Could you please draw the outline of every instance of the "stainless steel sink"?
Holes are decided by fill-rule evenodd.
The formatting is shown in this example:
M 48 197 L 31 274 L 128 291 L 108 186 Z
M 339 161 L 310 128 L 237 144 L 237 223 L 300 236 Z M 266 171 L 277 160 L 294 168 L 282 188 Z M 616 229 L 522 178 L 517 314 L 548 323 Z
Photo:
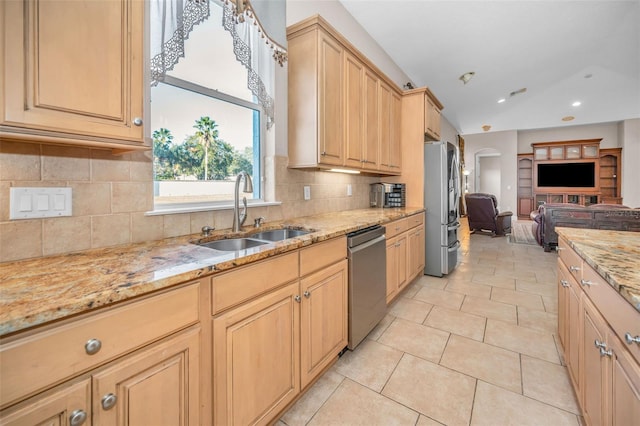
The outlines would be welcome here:
M 262 240 L 275 241 L 279 241 L 308 234 L 311 232 L 309 231 L 294 229 L 284 228 L 282 229 L 277 229 L 266 231 L 261 232 L 251 235 L 251 238 Z
M 221 251 L 228 251 L 230 252 L 242 250 L 266 244 L 270 241 L 261 241 L 257 239 L 251 238 L 235 238 L 233 239 L 225 239 L 212 241 L 204 243 L 199 243 L 198 245 L 209 248 Z

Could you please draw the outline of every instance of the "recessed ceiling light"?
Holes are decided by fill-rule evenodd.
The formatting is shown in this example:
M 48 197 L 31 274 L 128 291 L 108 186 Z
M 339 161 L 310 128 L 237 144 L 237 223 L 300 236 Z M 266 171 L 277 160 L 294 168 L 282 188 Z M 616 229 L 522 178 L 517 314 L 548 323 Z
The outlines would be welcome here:
M 484 132 L 485 130 L 485 132 L 490 130 L 491 128 L 491 126 L 489 125 L 483 125 L 482 128 Z
M 580 101 L 576 101 L 572 103 L 572 106 L 576 107 L 581 105 L 581 102 Z
M 571 121 L 575 119 L 575 117 L 573 116 L 566 116 L 562 118 L 562 121 Z
M 497 103 L 503 103 L 507 100 L 504 98 L 502 98 L 498 100 Z

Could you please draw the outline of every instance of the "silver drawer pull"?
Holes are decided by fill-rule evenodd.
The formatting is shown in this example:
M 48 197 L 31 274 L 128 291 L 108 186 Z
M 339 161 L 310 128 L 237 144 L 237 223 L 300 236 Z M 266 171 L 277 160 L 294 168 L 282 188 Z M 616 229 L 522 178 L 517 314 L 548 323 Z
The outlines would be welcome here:
M 99 352 L 101 348 L 101 341 L 98 339 L 93 338 L 89 340 L 88 340 L 85 345 L 85 350 L 88 355 L 93 355 Z
M 634 337 L 628 332 L 626 333 L 625 334 L 625 341 L 630 345 L 634 343 L 636 343 L 640 345 L 640 335 Z
M 104 410 L 108 410 L 112 408 L 116 405 L 117 400 L 117 396 L 113 393 L 109 393 L 104 396 L 103 397 L 101 401 L 101 405 Z
M 139 117 L 135 117 L 132 121 L 132 123 L 136 126 L 142 126 L 143 122 L 143 120 Z
M 579 271 L 580 269 L 580 267 L 574 266 L 572 265 L 569 267 L 570 271 L 575 272 Z
M 564 280 L 561 280 L 560 282 L 563 287 L 568 287 L 570 286 L 568 281 Z
M 584 286 L 593 286 L 598 284 L 591 281 L 582 279 L 581 280 L 581 284 Z
M 595 347 L 598 348 L 602 349 L 606 349 L 607 345 L 605 344 L 607 343 L 601 342 L 596 339 L 594 342 Z
M 306 292 L 305 290 L 303 294 L 306 298 L 310 298 L 310 294 L 311 296 L 310 292 L 306 290 Z
M 78 426 L 83 425 L 87 418 L 87 413 L 83 410 L 79 409 L 72 412 L 69 418 L 69 422 L 70 426 Z
M 613 353 L 612 350 L 607 350 L 604 348 L 600 348 L 600 356 L 603 357 L 605 356 L 612 357 Z
M 301 297 L 299 295 L 295 295 L 294 298 L 295 302 L 300 303 L 301 301 Z

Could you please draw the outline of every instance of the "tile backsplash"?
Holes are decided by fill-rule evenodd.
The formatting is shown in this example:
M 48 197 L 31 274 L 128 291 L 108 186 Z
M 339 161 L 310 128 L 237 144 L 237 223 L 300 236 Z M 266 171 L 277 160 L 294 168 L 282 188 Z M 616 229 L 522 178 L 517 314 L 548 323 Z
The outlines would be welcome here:
M 232 210 L 224 210 L 190 213 L 148 216 L 144 213 L 153 210 L 153 178 L 151 152 L 137 152 L 116 156 L 109 151 L 96 149 L 2 141 L 0 145 L 0 262 L 31 258 L 198 233 L 205 224 L 219 229 L 230 228 L 232 224 Z M 265 158 L 265 191 L 267 200 L 281 201 L 282 205 L 250 208 L 247 223 L 252 223 L 254 217 L 263 216 L 268 222 L 320 213 L 368 207 L 370 183 L 380 181 L 377 177 L 288 169 L 286 156 Z M 73 217 L 9 221 L 9 188 L 13 186 L 31 187 L 48 186 L 73 188 Z M 303 200 L 303 188 L 306 184 L 311 186 L 311 200 Z M 346 185 L 352 184 L 353 196 L 347 196 Z

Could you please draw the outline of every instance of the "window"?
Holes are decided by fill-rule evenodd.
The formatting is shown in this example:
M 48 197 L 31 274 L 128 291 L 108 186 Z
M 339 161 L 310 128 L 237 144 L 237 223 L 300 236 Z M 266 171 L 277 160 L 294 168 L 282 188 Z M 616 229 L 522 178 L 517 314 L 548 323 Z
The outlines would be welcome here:
M 222 6 L 212 1 L 210 5 L 211 14 L 209 18 L 194 27 L 185 43 L 184 56 L 157 86 L 151 87 L 151 135 L 154 147 L 154 200 L 157 209 L 227 205 L 233 199 L 235 176 L 241 171 L 245 171 L 252 177 L 254 194 L 244 194 L 249 200 L 261 198 L 262 141 L 265 119 L 261 108 L 247 86 L 247 70 L 236 58 L 233 52 L 232 36 L 222 27 Z

